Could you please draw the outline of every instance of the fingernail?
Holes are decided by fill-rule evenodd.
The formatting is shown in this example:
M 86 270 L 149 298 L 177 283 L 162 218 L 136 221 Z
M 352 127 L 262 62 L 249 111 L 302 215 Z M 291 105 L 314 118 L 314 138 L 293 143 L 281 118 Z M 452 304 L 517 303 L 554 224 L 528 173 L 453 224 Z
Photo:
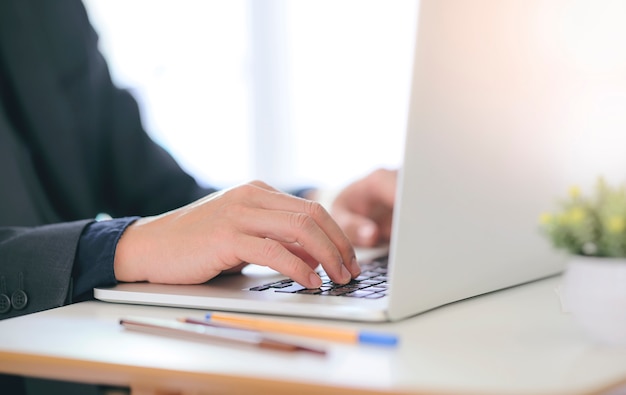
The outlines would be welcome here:
M 348 283 L 352 278 L 352 276 L 345 266 L 341 266 L 341 276 L 342 280 L 344 283 Z
M 322 281 L 320 277 L 316 274 L 315 273 L 311 273 L 310 276 L 310 283 L 312 287 L 310 288 L 318 288 L 322 285 Z

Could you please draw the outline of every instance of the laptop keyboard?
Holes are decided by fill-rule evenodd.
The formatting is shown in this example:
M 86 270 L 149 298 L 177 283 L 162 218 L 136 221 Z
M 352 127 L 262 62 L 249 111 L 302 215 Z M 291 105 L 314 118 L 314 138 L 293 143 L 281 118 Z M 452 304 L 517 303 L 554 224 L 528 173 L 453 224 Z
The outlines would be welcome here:
M 249 288 L 250 291 L 263 292 L 273 292 L 302 294 L 326 296 L 333 296 L 352 297 L 370 299 L 376 299 L 381 298 L 387 295 L 387 269 L 388 257 L 383 257 L 361 265 L 362 271 L 360 275 L 347 284 L 337 284 L 331 281 L 323 270 L 318 272 L 323 282 L 319 288 L 312 289 L 304 287 L 290 279 L 286 279 Z

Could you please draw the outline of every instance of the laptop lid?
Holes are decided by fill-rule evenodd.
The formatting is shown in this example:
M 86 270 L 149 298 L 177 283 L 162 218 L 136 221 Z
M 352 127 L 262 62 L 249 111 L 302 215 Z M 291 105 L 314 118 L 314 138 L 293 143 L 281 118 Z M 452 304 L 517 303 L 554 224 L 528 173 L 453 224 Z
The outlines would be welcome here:
M 375 300 L 342 297 L 250 292 L 247 288 L 283 277 L 258 267 L 249 267 L 243 275 L 218 277 L 203 285 L 185 286 L 149 284 L 124 284 L 95 290 L 95 297 L 105 301 L 190 307 L 194 308 L 369 321 L 399 320 L 446 304 L 559 273 L 563 269 L 565 256 L 554 250 L 540 232 L 537 221 L 541 213 L 554 207 L 556 200 L 571 184 L 587 185 L 598 175 L 626 168 L 624 156 L 611 137 L 598 139 L 594 120 L 605 128 L 600 132 L 609 137 L 626 127 L 625 117 L 603 118 L 589 100 L 612 88 L 624 93 L 623 73 L 598 76 L 600 71 L 575 62 L 588 59 L 571 44 L 563 27 L 589 14 L 567 1 L 519 0 L 515 1 L 485 0 L 466 1 L 444 0 L 424 0 L 420 2 L 410 108 L 403 165 L 400 174 L 389 256 L 390 296 Z M 615 103 L 623 115 L 625 100 Z
M 538 224 L 539 214 L 552 210 L 572 185 L 590 189 L 599 177 L 622 181 L 626 160 L 623 150 L 626 126 L 626 34 L 622 19 L 626 6 L 620 2 L 578 2 L 547 0 L 479 1 L 425 0 L 420 3 L 410 115 L 391 252 L 393 289 L 389 315 L 391 319 L 398 319 L 454 301 L 558 273 L 563 269 L 565 256 L 555 250 L 541 233 Z

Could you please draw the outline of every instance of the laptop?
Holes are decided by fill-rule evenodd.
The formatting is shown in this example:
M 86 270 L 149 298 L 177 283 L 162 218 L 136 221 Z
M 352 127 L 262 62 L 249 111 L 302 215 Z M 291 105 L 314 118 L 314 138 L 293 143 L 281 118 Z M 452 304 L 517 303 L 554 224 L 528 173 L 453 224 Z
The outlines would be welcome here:
M 385 255 L 377 280 L 386 280 L 388 285 L 375 288 L 378 298 L 279 291 L 283 288 L 266 285 L 290 284 L 283 276 L 266 268 L 248 266 L 242 275 L 221 276 L 201 285 L 166 285 L 142 283 L 125 283 L 95 290 L 95 298 L 108 302 L 156 305 L 239 312 L 312 317 L 356 321 L 396 321 L 455 302 L 558 274 L 564 269 L 565 255 L 555 250 L 540 231 L 538 219 L 543 212 L 555 209 L 557 198 L 563 196 L 572 184 L 589 185 L 598 174 L 626 167 L 620 151 L 609 139 L 596 140 L 598 130 L 589 127 L 595 113 L 588 109 L 589 97 L 600 88 L 590 69 L 577 66 L 575 58 L 567 53 L 570 42 L 563 35 L 575 4 L 557 1 L 479 1 L 421 0 L 419 8 L 411 94 L 403 162 L 400 170 L 390 246 L 379 250 L 358 252 L 364 265 L 379 254 Z M 608 166 L 607 157 L 621 160 Z

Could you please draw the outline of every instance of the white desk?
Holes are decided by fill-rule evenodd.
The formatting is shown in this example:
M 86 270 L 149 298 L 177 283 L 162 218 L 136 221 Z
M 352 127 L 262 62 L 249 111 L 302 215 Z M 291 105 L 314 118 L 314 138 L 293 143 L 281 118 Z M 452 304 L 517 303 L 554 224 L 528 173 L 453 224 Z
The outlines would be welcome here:
M 160 393 L 187 394 L 257 393 L 286 394 L 357 394 L 379 393 L 451 394 L 600 394 L 626 385 L 626 349 L 617 350 L 595 345 L 580 331 L 569 315 L 562 313 L 555 289 L 561 279 L 552 278 L 450 305 L 398 323 L 386 324 L 320 323 L 395 332 L 401 336 L 401 345 L 395 349 L 327 343 L 329 354 L 323 357 L 301 353 L 294 354 L 214 343 L 202 343 L 128 331 L 117 325 L 121 316 L 140 315 L 173 318 L 190 315 L 202 317 L 203 311 L 87 302 L 0 322 L 0 372 L 66 380 L 127 386 L 132 388 L 134 394 Z

